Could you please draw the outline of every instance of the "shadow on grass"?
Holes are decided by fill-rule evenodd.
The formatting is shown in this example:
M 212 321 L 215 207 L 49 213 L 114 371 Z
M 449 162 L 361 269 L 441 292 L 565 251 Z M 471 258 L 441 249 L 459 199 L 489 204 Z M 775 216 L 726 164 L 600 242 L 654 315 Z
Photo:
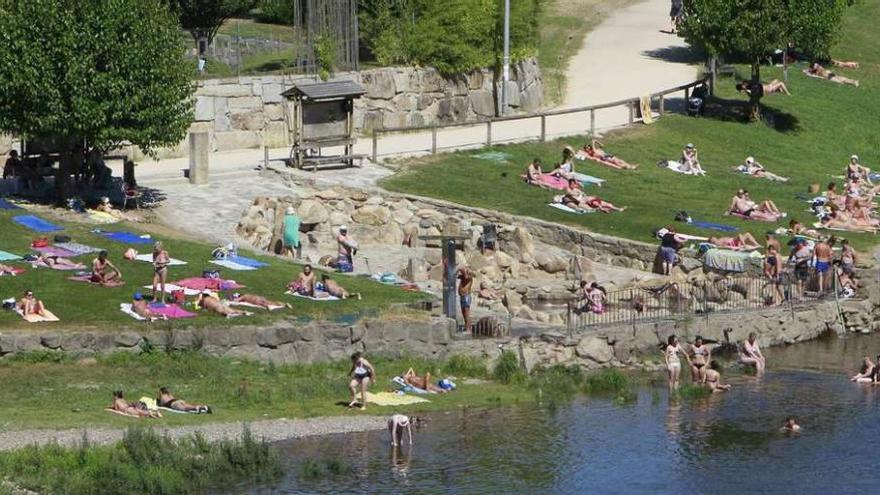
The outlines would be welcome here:
M 724 122 L 750 123 L 750 109 L 749 102 L 745 100 L 728 99 L 712 97 L 706 100 L 703 118 L 713 119 Z M 770 128 L 781 133 L 795 132 L 800 130 L 800 123 L 797 116 L 762 104 L 762 114 L 764 123 Z
M 669 46 L 656 49 L 643 51 L 642 55 L 652 58 L 669 62 L 678 63 L 685 63 L 690 64 L 703 62 L 705 59 L 705 55 L 702 50 L 681 46 Z

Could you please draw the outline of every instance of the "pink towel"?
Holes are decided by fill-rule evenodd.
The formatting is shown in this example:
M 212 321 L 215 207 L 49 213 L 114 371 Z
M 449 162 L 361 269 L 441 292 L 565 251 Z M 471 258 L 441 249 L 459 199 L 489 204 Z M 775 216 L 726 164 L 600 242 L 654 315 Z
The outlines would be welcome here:
M 68 258 L 74 257 L 78 255 L 78 254 L 72 251 L 62 248 L 54 246 L 48 246 L 44 247 L 33 247 L 34 250 L 44 254 L 61 257 Z
M 197 277 L 192 277 L 173 282 L 170 283 L 193 290 L 203 290 L 207 289 L 212 290 L 231 290 L 243 288 L 245 287 L 229 280 L 216 279 Z
M 738 217 L 745 220 L 758 221 L 772 223 L 778 221 L 781 217 L 774 219 L 765 218 L 761 218 L 749 216 L 736 212 L 730 212 L 731 215 Z
M 568 182 L 566 179 L 558 177 L 553 175 L 543 173 L 539 181 L 540 184 L 553 189 L 563 190 L 567 188 Z M 526 176 L 521 176 L 524 178 Z
M 175 304 L 151 304 L 150 309 L 156 313 L 163 315 L 170 319 L 187 318 L 191 318 L 197 316 L 196 314 L 184 310 Z

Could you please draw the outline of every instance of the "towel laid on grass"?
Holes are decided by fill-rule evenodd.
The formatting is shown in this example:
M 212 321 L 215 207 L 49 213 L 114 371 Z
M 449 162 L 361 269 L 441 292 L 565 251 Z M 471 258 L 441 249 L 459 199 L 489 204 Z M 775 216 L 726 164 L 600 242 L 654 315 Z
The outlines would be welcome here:
M 93 223 L 106 224 L 116 223 L 122 220 L 113 215 L 105 212 L 93 210 L 87 210 L 86 214 Z
M 210 260 L 209 263 L 221 266 L 236 271 L 252 271 L 257 270 L 257 268 L 249 266 L 239 264 L 232 261 L 225 259 L 220 260 Z
M 65 228 L 54 224 L 34 215 L 20 215 L 20 216 L 11 217 L 13 221 L 31 230 L 39 232 L 50 232 L 63 230 Z
M 135 260 L 139 261 L 144 262 L 152 263 L 153 261 L 152 253 L 147 253 L 145 254 L 140 254 L 135 257 Z M 188 262 L 172 258 L 168 264 L 170 266 L 175 266 L 186 265 Z
M 47 246 L 43 247 L 35 247 L 31 249 L 47 255 L 68 258 L 77 256 L 77 253 L 57 246 Z
M 15 254 L 0 250 L 0 261 L 13 261 L 20 260 L 22 256 L 15 255 Z
M 248 266 L 254 268 L 259 268 L 267 266 L 269 264 L 255 259 L 243 256 L 237 255 L 235 256 L 231 256 L 226 258 L 227 260 L 239 265 Z
M 686 170 L 683 164 L 677 161 L 673 160 L 666 161 L 662 161 L 657 164 L 662 168 L 665 168 L 677 173 L 680 173 L 684 175 L 695 175 L 690 170 Z
M 212 290 L 233 290 L 246 287 L 239 284 L 234 281 L 228 280 L 197 277 L 192 277 L 172 282 L 172 284 L 186 288 L 199 291 L 207 289 Z
M 687 225 L 699 228 L 709 230 L 724 232 L 734 232 L 739 231 L 738 227 L 705 221 L 693 220 Z
M 746 220 L 757 221 L 769 223 L 774 223 L 785 217 L 779 217 L 775 219 L 764 218 L 760 218 L 746 215 L 739 213 L 734 212 L 730 212 L 730 215 Z
M 99 252 L 101 249 L 89 246 L 74 242 L 67 242 L 65 243 L 56 243 L 55 247 L 59 248 L 64 249 L 73 253 L 77 256 L 91 253 L 95 252 Z
M 91 284 L 98 286 L 110 288 L 115 288 L 124 286 L 125 282 L 121 280 L 114 280 L 110 282 L 103 284 L 95 283 L 91 281 L 91 277 L 90 273 L 85 275 L 80 275 L 76 276 L 68 277 L 68 280 L 79 282 L 83 282 Z
M 143 238 L 136 234 L 128 232 L 103 232 L 101 235 L 115 242 L 126 244 L 152 244 L 154 241 L 150 238 Z
M 327 294 L 326 297 L 320 297 L 308 296 L 291 291 L 286 291 L 285 294 L 291 295 L 297 297 L 321 302 L 324 301 L 337 301 L 341 299 L 337 297 Z
M 574 178 L 580 182 L 584 186 L 596 184 L 595 185 L 601 186 L 606 180 L 589 175 L 575 172 L 573 175 Z
M 0 198 L 0 209 L 9 210 L 21 209 L 21 207 L 2 198 Z
M 16 309 L 16 313 L 20 316 L 26 321 L 30 323 L 47 322 L 54 322 L 61 320 L 51 312 L 47 310 L 43 310 L 43 315 L 33 314 L 24 315 L 22 311 Z
M 268 308 L 247 302 L 239 301 L 229 301 L 227 304 L 230 306 L 235 306 L 248 307 L 260 309 L 268 309 L 268 311 L 273 311 L 285 308 L 285 305 L 269 305 Z
M 150 305 L 150 309 L 156 313 L 165 316 L 170 319 L 192 318 L 198 316 L 194 313 L 184 310 L 175 304 L 170 304 L 154 303 Z
M 39 260 L 32 263 L 33 268 L 51 268 L 55 270 L 64 271 L 75 271 L 87 269 L 86 265 L 79 263 L 72 265 L 63 265 L 56 263 L 51 266 Z
M 381 392 L 375 393 L 367 392 L 367 402 L 382 406 L 397 406 L 414 404 L 419 403 L 431 402 L 425 398 L 390 392 Z
M 581 215 L 579 214 L 593 213 L 596 211 L 592 209 L 575 209 L 563 204 L 559 203 L 549 203 L 548 206 L 568 213 L 576 214 Z
M 120 311 L 128 315 L 137 320 L 142 321 L 146 321 L 146 318 L 139 315 L 133 310 L 132 304 L 128 303 L 120 303 Z
M 21 268 L 12 268 L 11 273 L 7 272 L 0 272 L 0 276 L 16 276 L 20 275 L 25 272 L 25 269 Z
M 538 182 L 537 186 L 541 186 L 553 189 L 562 190 L 566 189 L 568 183 L 565 179 L 561 178 L 548 174 L 542 174 Z M 527 177 L 523 174 L 522 178 L 524 179 Z
M 186 296 L 195 296 L 200 294 L 200 290 L 197 290 L 183 287 L 175 284 L 167 283 L 165 286 L 165 293 L 170 294 L 175 291 L 179 290 L 183 290 Z M 143 288 L 152 290 L 152 285 L 144 285 Z

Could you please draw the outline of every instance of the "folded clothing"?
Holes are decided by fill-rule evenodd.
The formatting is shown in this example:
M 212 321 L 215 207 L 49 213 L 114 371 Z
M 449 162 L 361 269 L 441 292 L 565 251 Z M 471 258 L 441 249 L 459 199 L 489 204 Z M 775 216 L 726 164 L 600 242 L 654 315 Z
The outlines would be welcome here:
M 235 282 L 236 281 L 211 278 L 193 277 L 172 282 L 172 284 L 189 289 L 200 291 L 203 290 L 232 290 L 246 287 Z
M 67 258 L 74 257 L 78 254 L 64 248 L 59 247 L 55 246 L 46 246 L 42 247 L 33 247 L 32 249 L 43 254 Z
M 115 242 L 126 244 L 152 244 L 153 240 L 149 237 L 142 237 L 136 234 L 128 232 L 103 232 L 101 235 Z
M 135 260 L 138 261 L 152 263 L 153 261 L 152 253 L 148 253 L 144 254 L 139 254 L 135 256 Z M 186 265 L 187 263 L 186 261 L 178 260 L 179 259 L 170 258 L 168 265 L 171 266 L 175 266 Z
M 59 231 L 65 229 L 62 227 L 54 224 L 34 215 L 20 215 L 20 216 L 11 217 L 13 221 L 31 230 L 39 232 L 46 232 Z

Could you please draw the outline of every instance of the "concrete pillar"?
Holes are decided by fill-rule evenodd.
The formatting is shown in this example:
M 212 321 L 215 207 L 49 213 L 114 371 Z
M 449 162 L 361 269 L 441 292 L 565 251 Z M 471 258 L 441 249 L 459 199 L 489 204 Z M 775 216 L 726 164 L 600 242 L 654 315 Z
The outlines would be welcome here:
M 209 150 L 210 142 L 208 133 L 199 132 L 201 133 L 190 133 L 189 138 L 189 157 L 190 159 L 188 176 L 191 184 L 203 184 L 208 182 L 209 158 Z

